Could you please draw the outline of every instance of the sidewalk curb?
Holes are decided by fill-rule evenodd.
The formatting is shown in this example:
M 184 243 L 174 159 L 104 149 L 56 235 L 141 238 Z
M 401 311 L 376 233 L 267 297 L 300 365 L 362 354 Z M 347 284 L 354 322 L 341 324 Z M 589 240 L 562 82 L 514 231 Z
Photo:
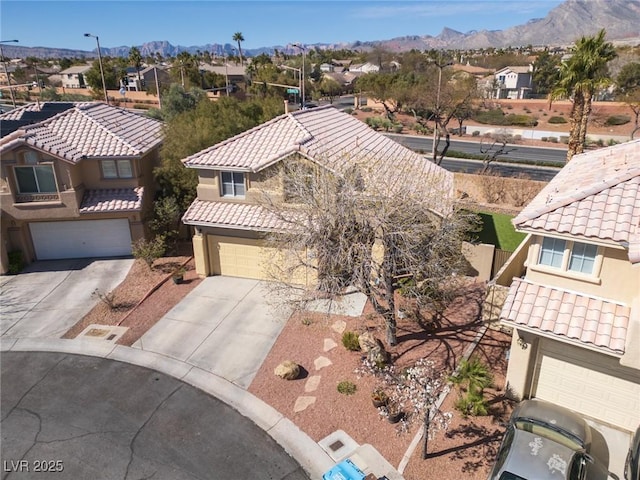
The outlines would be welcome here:
M 272 407 L 248 392 L 221 377 L 189 364 L 164 355 L 106 342 L 102 343 L 92 339 L 44 339 L 26 338 L 18 339 L 2 337 L 0 341 L 0 352 L 41 352 L 62 353 L 92 356 L 130 364 L 151 369 L 170 376 L 201 390 L 221 400 L 251 420 L 268 434 L 290 455 L 296 460 L 312 479 L 320 479 L 325 472 L 334 466 L 334 462 L 322 448 L 292 422 Z

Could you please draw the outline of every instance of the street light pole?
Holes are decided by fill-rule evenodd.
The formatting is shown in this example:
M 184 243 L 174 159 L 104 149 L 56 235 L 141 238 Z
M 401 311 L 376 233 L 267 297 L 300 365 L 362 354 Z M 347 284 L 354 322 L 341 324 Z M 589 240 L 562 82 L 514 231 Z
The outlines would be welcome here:
M 106 104 L 109 105 L 108 95 L 106 87 L 105 78 L 104 74 L 100 48 L 99 39 L 98 35 L 93 35 L 89 33 L 84 33 L 84 37 L 90 37 L 95 38 L 97 43 L 98 57 L 101 76 L 103 88 L 105 99 Z
M 10 94 L 12 102 L 13 108 L 16 108 L 16 103 L 14 94 L 13 89 L 11 86 L 11 82 L 8 71 L 6 65 L 6 60 L 2 51 L 2 43 L 17 43 L 19 40 L 14 39 L 12 40 L 8 40 L 0 41 L 0 57 L 2 57 L 2 61 L 4 69 L 5 76 L 6 76 L 9 87 Z
M 302 53 L 302 57 L 301 80 L 301 103 L 300 105 L 303 109 L 305 101 L 305 74 L 306 52 L 306 48 L 302 45 L 298 43 L 295 43 L 291 46 L 301 49 Z

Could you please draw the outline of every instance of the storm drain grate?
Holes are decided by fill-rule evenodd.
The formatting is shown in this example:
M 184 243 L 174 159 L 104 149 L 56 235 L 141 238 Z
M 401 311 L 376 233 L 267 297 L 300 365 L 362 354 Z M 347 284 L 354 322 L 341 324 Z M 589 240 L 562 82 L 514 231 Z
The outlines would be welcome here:
M 341 430 L 337 430 L 318 442 L 320 446 L 334 461 L 338 462 L 346 458 L 354 452 L 359 446 L 347 433 Z
M 335 452 L 336 451 L 343 447 L 345 445 L 339 440 L 338 440 L 329 445 L 329 447 L 330 449 Z

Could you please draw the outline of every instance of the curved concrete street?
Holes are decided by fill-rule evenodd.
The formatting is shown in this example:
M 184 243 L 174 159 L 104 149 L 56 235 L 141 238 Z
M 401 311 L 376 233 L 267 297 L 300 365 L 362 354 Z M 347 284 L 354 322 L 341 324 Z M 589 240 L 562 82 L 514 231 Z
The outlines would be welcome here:
M 264 430 L 223 402 L 184 382 L 153 370 L 108 359 L 63 353 L 25 352 L 5 352 L 1 364 L 2 479 L 53 477 L 59 479 L 93 478 L 98 479 L 247 479 L 252 478 L 297 480 L 308 479 L 307 473 Z

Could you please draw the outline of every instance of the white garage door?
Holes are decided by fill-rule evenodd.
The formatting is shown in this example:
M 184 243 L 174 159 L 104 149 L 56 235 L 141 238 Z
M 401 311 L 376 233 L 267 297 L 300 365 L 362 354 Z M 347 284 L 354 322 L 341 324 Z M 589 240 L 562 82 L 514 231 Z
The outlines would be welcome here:
M 553 341 L 542 340 L 536 365 L 537 377 L 534 381 L 533 396 L 558 404 L 595 419 L 632 432 L 640 423 L 640 372 L 621 366 L 616 358 Z
M 127 219 L 112 219 L 108 220 L 92 220 L 30 223 L 29 225 L 37 259 L 41 260 L 96 257 L 108 257 L 130 255 L 132 251 L 129 223 Z

